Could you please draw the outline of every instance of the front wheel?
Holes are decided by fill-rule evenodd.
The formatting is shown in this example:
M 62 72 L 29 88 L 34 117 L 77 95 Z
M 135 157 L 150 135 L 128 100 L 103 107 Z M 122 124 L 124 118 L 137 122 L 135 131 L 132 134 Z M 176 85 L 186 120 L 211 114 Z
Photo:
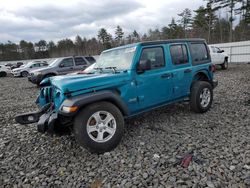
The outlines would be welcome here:
M 212 104 L 213 98 L 213 91 L 212 87 L 210 83 L 205 81 L 198 81 L 194 83 L 191 90 L 191 98 L 190 103 L 191 109 L 195 112 L 199 113 L 203 113 L 209 110 Z
M 22 71 L 24 72 L 21 72 L 21 76 L 24 77 L 26 77 L 30 74 L 26 71 Z
M 124 130 L 124 119 L 122 114 L 120 110 L 116 106 L 111 103 L 107 102 L 100 102 L 91 104 L 86 107 L 79 112 L 75 118 L 74 123 L 74 127 L 73 129 L 76 140 L 83 146 L 93 152 L 98 153 L 103 153 L 111 150 L 115 148 L 119 143 L 122 137 Z
M 223 64 L 221 64 L 221 68 L 224 70 L 228 69 L 228 61 L 229 60 L 225 59 Z
M 7 75 L 7 73 L 5 72 L 0 72 L 0 77 L 6 77 Z

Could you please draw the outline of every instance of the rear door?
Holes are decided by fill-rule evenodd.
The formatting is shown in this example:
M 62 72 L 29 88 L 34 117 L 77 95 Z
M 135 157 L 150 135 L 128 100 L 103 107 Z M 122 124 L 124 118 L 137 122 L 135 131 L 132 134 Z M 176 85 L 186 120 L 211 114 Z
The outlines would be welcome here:
M 83 70 L 87 68 L 88 66 L 88 64 L 86 60 L 82 57 L 76 57 L 74 58 L 75 64 L 75 68 L 73 69 L 78 70 Z
M 74 63 L 73 58 L 67 58 L 63 59 L 59 64 L 59 67 L 57 69 L 58 74 L 66 74 L 74 71 Z
M 172 64 L 173 76 L 173 95 L 170 97 L 173 99 L 177 99 L 188 95 L 190 91 L 190 87 L 192 80 L 192 73 L 193 71 L 191 63 L 191 59 L 189 54 L 188 47 L 187 43 L 176 43 L 172 44 L 169 44 L 169 51 Z

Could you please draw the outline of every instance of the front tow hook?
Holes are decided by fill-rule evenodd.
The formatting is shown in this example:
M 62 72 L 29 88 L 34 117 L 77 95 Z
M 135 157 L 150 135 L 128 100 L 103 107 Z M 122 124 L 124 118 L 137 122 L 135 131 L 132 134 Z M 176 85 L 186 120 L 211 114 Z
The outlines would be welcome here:
M 18 115 L 15 117 L 15 121 L 20 124 L 24 125 L 38 122 L 42 114 L 48 110 L 51 106 L 51 104 L 49 103 L 45 105 L 39 110 L 40 111 L 34 112 L 26 113 Z

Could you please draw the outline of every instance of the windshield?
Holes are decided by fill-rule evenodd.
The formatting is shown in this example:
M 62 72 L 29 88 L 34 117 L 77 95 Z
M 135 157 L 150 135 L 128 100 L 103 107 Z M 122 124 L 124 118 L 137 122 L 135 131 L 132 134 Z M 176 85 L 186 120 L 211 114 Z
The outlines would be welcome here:
M 132 47 L 130 47 L 121 49 L 117 49 L 105 52 L 102 53 L 98 59 L 95 66 L 95 69 L 106 69 L 115 68 L 115 70 L 126 70 L 130 69 L 136 48 L 136 46 Z
M 59 61 L 60 63 L 61 59 L 59 58 L 54 60 L 48 65 L 51 67 L 52 67 L 58 64 Z

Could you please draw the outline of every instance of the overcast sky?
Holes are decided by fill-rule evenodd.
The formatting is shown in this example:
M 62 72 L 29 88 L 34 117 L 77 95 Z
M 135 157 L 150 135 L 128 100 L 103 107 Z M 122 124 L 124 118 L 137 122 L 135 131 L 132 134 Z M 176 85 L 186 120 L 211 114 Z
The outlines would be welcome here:
M 149 28 L 160 28 L 165 25 L 168 25 L 172 17 L 177 18 L 177 14 L 181 12 L 185 8 L 189 8 L 193 10 L 204 4 L 203 0 L 118 0 L 36 0 L 0 0 L 0 42 L 5 42 L 9 40 L 14 42 L 18 42 L 22 39 L 34 42 L 36 42 L 42 39 L 56 41 L 63 38 L 69 38 L 74 39 L 76 35 L 84 36 L 88 38 L 97 35 L 98 30 L 102 27 L 106 28 L 109 32 L 113 34 L 116 26 L 120 25 L 126 33 L 136 30 L 142 34 L 148 31 Z

